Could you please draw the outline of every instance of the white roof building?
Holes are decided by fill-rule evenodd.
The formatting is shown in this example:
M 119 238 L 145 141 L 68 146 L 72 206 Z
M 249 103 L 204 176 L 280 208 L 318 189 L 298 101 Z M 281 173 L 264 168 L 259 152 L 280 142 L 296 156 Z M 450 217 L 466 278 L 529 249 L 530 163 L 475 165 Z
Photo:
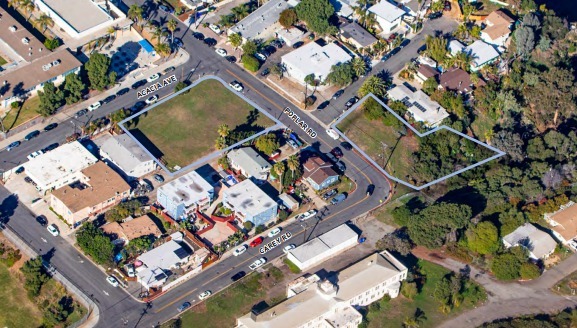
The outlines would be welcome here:
M 370 7 L 368 11 L 374 14 L 378 23 L 382 29 L 385 34 L 390 33 L 398 27 L 405 12 L 405 11 L 399 8 L 395 5 L 385 0 L 383 0 L 378 3 Z
M 49 152 L 39 155 L 23 165 L 27 176 L 31 178 L 34 182 L 38 191 L 43 192 L 52 189 L 57 189 L 80 179 L 82 175 L 81 171 L 97 162 L 97 158 L 78 141 L 74 141 L 63 145 Z
M 178 219 L 187 214 L 188 209 L 196 210 L 197 206 L 203 206 L 208 204 L 212 199 L 214 195 L 214 187 L 194 170 L 187 174 L 177 178 L 161 186 L 157 190 L 157 200 L 172 218 Z
M 472 44 L 464 48 L 463 51 L 467 53 L 472 57 L 471 70 L 476 71 L 485 65 L 491 63 L 496 60 L 499 56 L 499 52 L 492 46 L 479 39 Z
M 503 242 L 506 248 L 517 246 L 521 246 L 527 249 L 530 257 L 536 260 L 546 258 L 554 252 L 557 245 L 557 242 L 547 233 L 538 229 L 532 223 L 526 223 L 511 233 L 503 237 Z
M 459 41 L 457 40 L 451 40 L 448 44 L 448 49 L 451 56 L 453 56 L 460 52 L 462 52 L 465 47 L 466 46 Z
M 275 23 L 277 23 L 281 12 L 292 7 L 286 0 L 271 0 L 266 2 L 260 7 L 252 13 L 237 23 L 236 25 L 229 29 L 229 34 L 234 33 L 240 34 L 245 39 L 266 39 L 275 33 L 280 26 Z
M 238 218 L 244 222 L 252 222 L 255 226 L 266 223 L 277 216 L 278 204 L 255 184 L 252 180 L 247 179 L 234 185 L 228 189 L 224 190 L 222 199 L 224 205 L 234 211 L 237 218 Z
M 292 27 L 288 29 L 281 29 L 277 31 L 276 35 L 286 43 L 286 45 L 291 46 L 295 43 L 299 41 L 303 38 L 305 33 L 304 31 L 300 29 L 295 27 Z
M 116 167 L 123 172 L 126 177 L 130 179 L 139 178 L 153 171 L 156 166 L 154 160 L 131 138 L 126 134 L 112 136 L 109 132 L 93 141 L 100 148 L 100 156 L 104 158 L 110 165 Z
M 408 269 L 388 252 L 384 251 L 380 253 L 375 253 L 323 280 L 315 275 L 306 278 L 302 276 L 289 285 L 286 300 L 260 313 L 252 312 L 237 319 L 237 328 L 269 328 L 340 327 L 347 328 L 356 327 L 362 322 L 362 316 L 355 308 L 367 305 L 380 299 L 387 294 L 392 298 L 398 297 L 401 281 L 406 279 Z
M 356 245 L 358 241 L 358 234 L 347 225 L 343 224 L 334 229 L 327 232 L 307 242 L 288 252 L 287 258 L 302 270 L 307 269 L 324 261 L 331 257 L 348 249 Z
M 314 74 L 315 78 L 324 81 L 331 71 L 332 66 L 348 62 L 353 58 L 344 50 L 335 43 L 328 43 L 324 47 L 315 42 L 311 42 L 281 57 L 282 64 L 285 68 L 288 75 L 304 85 L 304 80 L 307 75 Z
M 445 118 L 449 117 L 449 113 L 440 105 L 436 102 L 430 99 L 423 91 L 419 90 L 414 92 L 404 85 L 401 84 L 396 86 L 387 92 L 389 96 L 392 100 L 401 101 L 407 108 L 407 109 L 416 121 L 423 122 L 430 127 L 438 126 Z
M 253 178 L 259 180 L 266 180 L 270 171 L 271 167 L 270 163 L 260 155 L 251 147 L 242 147 L 244 148 L 235 149 L 229 152 L 227 155 L 231 165 L 235 170 L 240 170 L 242 174 L 248 178 Z
M 330 0 L 331 5 L 332 4 L 335 9 L 336 14 L 342 17 L 348 18 L 354 14 L 354 9 L 352 8 L 358 6 L 358 1 L 356 0 Z

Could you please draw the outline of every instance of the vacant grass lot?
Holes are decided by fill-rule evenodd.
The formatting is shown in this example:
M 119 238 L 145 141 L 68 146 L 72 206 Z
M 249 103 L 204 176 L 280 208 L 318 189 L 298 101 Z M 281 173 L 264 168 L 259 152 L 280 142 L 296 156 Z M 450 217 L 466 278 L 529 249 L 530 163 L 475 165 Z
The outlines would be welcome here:
M 34 96 L 26 100 L 20 108 L 16 109 L 10 109 L 9 111 L 3 119 L 3 123 L 6 130 L 12 129 L 25 122 L 38 116 L 39 116 L 37 110 L 39 106 L 40 100 L 38 96 Z
M 13 275 L 4 264 L 0 263 L 0 327 L 5 327 L 16 328 L 39 327 L 42 321 L 42 315 L 34 303 L 29 300 L 23 287 L 14 274 Z
M 202 157 L 215 151 L 215 142 L 219 136 L 217 129 L 222 124 L 227 124 L 232 133 L 249 131 L 253 134 L 273 125 L 272 121 L 251 106 L 216 80 L 207 80 L 199 84 L 186 93 L 174 98 L 136 118 L 127 125 L 133 134 L 138 139 L 157 157 L 163 159 L 167 166 L 171 169 L 175 166 L 183 167 Z
M 378 312 L 370 312 L 367 317 L 369 321 L 368 327 L 372 328 L 391 327 L 405 327 L 404 322 L 406 319 L 412 317 L 417 309 L 424 311 L 425 318 L 418 328 L 436 327 L 448 319 L 476 306 L 466 299 L 463 302 L 459 307 L 453 309 L 447 314 L 442 313 L 439 308 L 440 303 L 432 297 L 436 285 L 450 271 L 438 265 L 420 259 L 419 263 L 422 273 L 426 274 L 426 278 L 424 284 L 420 293 L 411 300 L 406 298 L 401 295 L 385 304 Z

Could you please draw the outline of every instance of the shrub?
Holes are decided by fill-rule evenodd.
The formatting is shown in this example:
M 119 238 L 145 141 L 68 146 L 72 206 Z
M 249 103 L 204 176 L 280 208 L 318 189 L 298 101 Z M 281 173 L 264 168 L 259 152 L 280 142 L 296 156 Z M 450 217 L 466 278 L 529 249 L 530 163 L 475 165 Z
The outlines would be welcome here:
M 287 258 L 286 257 L 283 261 L 288 267 L 291 272 L 297 274 L 301 272 L 300 268 L 295 264 Z
M 18 109 L 21 105 L 21 103 L 17 101 L 15 101 L 10 104 L 11 109 Z
M 418 293 L 418 291 L 417 286 L 415 282 L 409 282 L 403 281 L 401 287 L 401 294 L 407 298 L 409 299 L 413 299 Z
M 540 275 L 540 270 L 538 266 L 533 263 L 529 262 L 521 264 L 520 273 L 521 279 L 528 280 L 538 278 Z
M 258 225 L 255 229 L 255 234 L 259 234 L 265 231 L 265 226 L 263 225 Z
M 61 44 L 59 39 L 46 39 L 44 42 L 45 47 L 49 50 L 53 50 L 59 47 Z
M 288 212 L 284 210 L 280 210 L 279 213 L 278 218 L 279 216 L 279 221 L 281 222 L 287 219 L 289 215 L 289 213 Z
M 248 231 L 252 230 L 253 226 L 254 226 L 252 222 L 248 221 L 247 221 L 243 223 L 244 228 Z
M 260 63 L 257 58 L 251 55 L 243 55 L 241 60 L 243 64 L 244 68 L 251 72 L 257 72 L 260 67 Z

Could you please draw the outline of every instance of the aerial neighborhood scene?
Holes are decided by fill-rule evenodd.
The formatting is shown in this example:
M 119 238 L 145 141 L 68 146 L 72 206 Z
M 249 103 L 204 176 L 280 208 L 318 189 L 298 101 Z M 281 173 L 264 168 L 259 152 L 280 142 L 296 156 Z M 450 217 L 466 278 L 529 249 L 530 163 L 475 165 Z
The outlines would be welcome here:
M 427 327 L 466 328 L 577 327 L 577 5 L 571 1 L 535 0 L 0 0 L 0 328 L 62 327 L 247 328 Z

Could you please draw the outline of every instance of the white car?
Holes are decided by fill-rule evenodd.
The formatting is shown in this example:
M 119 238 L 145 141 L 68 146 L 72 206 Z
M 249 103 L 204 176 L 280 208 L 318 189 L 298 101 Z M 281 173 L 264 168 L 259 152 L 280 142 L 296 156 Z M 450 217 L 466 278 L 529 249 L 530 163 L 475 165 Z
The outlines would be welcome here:
M 203 300 L 211 295 L 213 293 L 209 290 L 203 292 L 198 296 L 200 300 Z
M 133 264 L 129 264 L 128 266 L 127 264 L 127 275 L 130 277 L 135 277 L 135 269 Z
M 101 101 L 97 101 L 99 102 L 96 102 L 88 106 L 88 109 L 89 111 L 93 111 L 97 109 L 102 105 Z
M 116 278 L 112 276 L 108 276 L 106 279 L 108 283 L 112 285 L 114 287 L 118 287 L 119 284 Z
M 210 24 L 209 27 L 211 30 L 217 34 L 221 34 L 221 30 L 218 25 L 212 24 Z
M 223 57 L 226 57 L 227 56 L 227 52 L 226 50 L 221 48 L 217 48 L 215 51 L 217 54 Z
M 326 132 L 332 139 L 337 140 L 339 139 L 339 136 L 337 132 L 333 129 L 327 129 Z
M 277 235 L 281 232 L 281 228 L 277 228 L 279 227 L 276 228 L 272 230 L 268 233 L 268 237 L 272 237 L 271 238 Z
M 152 82 L 158 79 L 159 79 L 160 75 L 157 73 L 155 74 L 154 74 L 147 78 L 147 82 Z
M 238 256 L 245 252 L 247 249 L 248 248 L 247 245 L 242 245 L 242 246 L 234 250 L 233 254 L 234 256 Z
M 229 85 L 235 90 L 239 92 L 242 92 L 244 88 L 243 87 L 239 82 L 235 80 L 236 81 L 232 81 Z
M 574 239 L 569 241 L 569 246 L 575 251 L 577 251 L 577 241 Z
M 291 250 L 296 248 L 297 247 L 293 244 L 289 244 L 291 245 L 288 245 L 283 248 L 283 252 L 286 253 L 287 253 Z
M 158 95 L 154 95 L 145 100 L 145 103 L 149 105 L 155 103 L 158 99 Z
M 56 237 L 57 236 L 59 235 L 59 231 L 57 227 L 53 224 L 47 226 L 47 229 L 49 233 Z
M 317 214 L 317 210 L 314 209 L 298 215 L 296 217 L 297 220 L 303 221 L 307 220 L 312 217 L 316 215 Z
M 260 267 L 266 263 L 266 259 L 264 257 L 257 260 L 248 266 L 252 270 L 254 270 Z
M 264 61 L 262 62 L 266 61 L 267 57 L 263 54 L 259 53 L 256 53 L 255 56 L 257 58 L 261 61 Z
M 37 150 L 39 151 L 36 151 L 28 155 L 27 158 L 30 160 L 44 153 L 43 152 L 42 150 Z

